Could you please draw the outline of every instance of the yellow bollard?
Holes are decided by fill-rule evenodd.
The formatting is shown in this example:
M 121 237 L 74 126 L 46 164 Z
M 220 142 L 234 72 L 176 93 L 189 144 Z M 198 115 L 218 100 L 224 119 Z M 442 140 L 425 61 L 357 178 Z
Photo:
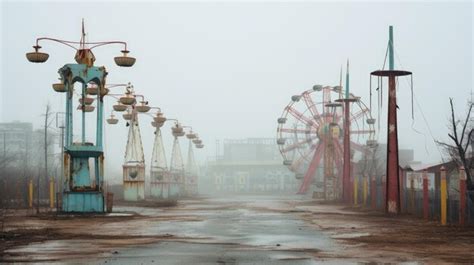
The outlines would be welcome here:
M 30 180 L 28 186 L 28 202 L 29 208 L 33 208 L 33 180 Z
M 368 182 L 367 177 L 366 175 L 363 179 L 363 203 L 365 207 L 367 204 L 368 188 Z
M 49 187 L 50 195 L 49 193 L 50 208 L 53 209 L 54 207 L 54 182 L 53 178 L 50 178 L 50 183 Z
M 447 190 L 446 173 L 445 169 L 442 165 L 441 170 L 441 185 L 440 189 L 441 195 L 441 223 L 442 225 L 446 225 L 447 221 Z
M 354 186 L 354 193 L 353 191 L 354 197 L 354 205 L 357 206 L 358 204 L 358 178 L 356 177 L 354 177 L 354 182 L 353 180 Z

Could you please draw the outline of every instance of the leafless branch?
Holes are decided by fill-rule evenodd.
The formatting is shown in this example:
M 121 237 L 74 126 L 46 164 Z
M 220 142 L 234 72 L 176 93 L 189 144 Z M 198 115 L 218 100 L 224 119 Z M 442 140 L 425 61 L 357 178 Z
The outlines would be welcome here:
M 469 122 L 471 112 L 472 108 L 472 106 L 474 105 L 470 104 L 470 107 L 464 123 L 462 132 L 461 137 L 460 144 L 464 143 L 463 142 L 464 137 L 465 135 L 465 131 L 467 126 Z

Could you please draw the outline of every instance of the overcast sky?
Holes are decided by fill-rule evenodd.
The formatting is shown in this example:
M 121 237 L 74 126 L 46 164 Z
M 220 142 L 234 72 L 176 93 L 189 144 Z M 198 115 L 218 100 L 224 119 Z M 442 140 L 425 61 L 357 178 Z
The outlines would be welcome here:
M 207 148 L 194 152 L 201 162 L 214 155 L 216 139 L 230 139 L 252 137 L 275 137 L 277 119 L 293 94 L 298 94 L 316 84 L 338 84 L 341 65 L 349 58 L 351 65 L 351 90 L 368 103 L 369 73 L 381 67 L 384 59 L 389 25 L 393 25 L 395 30 L 396 67 L 414 72 L 415 106 L 415 121 L 411 120 L 411 104 L 408 82 L 401 80 L 398 92 L 399 108 L 399 142 L 401 148 L 414 148 L 416 159 L 425 162 L 439 161 L 440 156 L 421 114 L 423 112 L 435 139 L 446 140 L 446 125 L 449 112 L 449 97 L 453 97 L 460 116 L 466 112 L 466 102 L 471 96 L 473 81 L 473 4 L 469 2 L 335 2 L 138 2 L 28 2 L 10 1 L 1 3 L 1 84 L 0 119 L 4 122 L 16 120 L 33 122 L 36 128 L 41 127 L 41 115 L 47 103 L 51 103 L 55 111 L 63 111 L 64 95 L 54 93 L 50 85 L 58 79 L 57 69 L 66 63 L 73 62 L 74 50 L 49 41 L 42 44 L 44 51 L 51 54 L 46 64 L 30 64 L 25 58 L 25 52 L 30 51 L 36 37 L 47 36 L 70 40 L 79 40 L 81 19 L 85 19 L 89 41 L 123 40 L 128 42 L 131 56 L 138 58 L 133 68 L 119 68 L 112 61 L 122 48 L 113 46 L 94 49 L 98 65 L 105 65 L 109 72 L 108 83 L 132 82 L 137 92 L 145 95 L 152 105 L 161 107 L 166 116 L 180 119 L 185 125 L 192 125 L 205 142 Z M 122 121 L 121 126 L 106 126 L 106 147 L 108 167 L 120 168 L 125 147 L 127 131 Z M 144 116 L 141 121 L 146 160 L 150 159 L 153 135 L 149 117 Z M 171 146 L 170 129 L 167 125 L 164 130 L 168 159 Z M 187 141 L 181 141 L 182 153 L 186 155 Z M 379 140 L 384 141 L 385 116 Z M 107 109 L 111 109 L 114 100 L 108 100 Z

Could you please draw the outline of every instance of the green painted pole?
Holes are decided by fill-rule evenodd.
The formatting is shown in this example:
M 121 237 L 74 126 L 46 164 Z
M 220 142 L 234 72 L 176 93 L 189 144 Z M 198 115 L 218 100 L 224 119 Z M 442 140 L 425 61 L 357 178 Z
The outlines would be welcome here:
M 86 88 L 87 84 L 85 83 L 83 83 L 82 86 L 82 144 L 86 143 L 85 142 L 85 126 L 86 122 L 85 109 L 85 104 Z M 100 95 L 100 90 L 99 93 Z
M 394 70 L 394 50 L 393 33 L 393 26 L 389 26 L 389 70 Z

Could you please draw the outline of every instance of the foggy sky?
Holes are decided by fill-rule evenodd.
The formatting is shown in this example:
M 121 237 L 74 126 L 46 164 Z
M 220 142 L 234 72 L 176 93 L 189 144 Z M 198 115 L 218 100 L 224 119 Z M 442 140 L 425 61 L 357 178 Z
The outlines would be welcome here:
M 368 104 L 369 73 L 382 67 L 388 36 L 388 26 L 393 24 L 395 32 L 396 68 L 413 71 L 415 96 L 436 139 L 447 140 L 446 126 L 449 113 L 449 98 L 453 96 L 459 116 L 466 112 L 466 101 L 471 95 L 473 80 L 473 25 L 472 20 L 473 6 L 471 2 L 441 3 L 418 2 L 386 3 L 354 2 L 345 3 L 305 2 L 292 3 L 276 2 L 124 2 L 120 3 L 24 2 L 10 1 L 1 3 L 1 81 L 0 120 L 4 122 L 16 120 L 33 122 L 36 129 L 43 125 L 41 114 L 49 101 L 55 111 L 64 111 L 64 95 L 55 93 L 50 86 L 58 77 L 57 70 L 64 64 L 73 62 L 74 50 L 48 41 L 42 44 L 44 51 L 51 54 L 46 64 L 30 64 L 25 57 L 25 53 L 31 51 L 36 37 L 46 36 L 79 41 L 81 18 L 85 19 L 89 41 L 121 40 L 128 41 L 130 54 L 138 59 L 133 68 L 120 68 L 113 63 L 113 57 L 118 55 L 122 47 L 113 46 L 94 49 L 96 66 L 105 65 L 109 72 L 108 83 L 132 82 L 137 92 L 145 95 L 152 105 L 161 107 L 167 117 L 180 119 L 184 125 L 191 125 L 202 138 L 206 148 L 194 151 L 198 161 L 204 162 L 206 157 L 215 155 L 215 140 L 252 137 L 275 137 L 278 118 L 292 95 L 301 93 L 316 84 L 338 85 L 340 66 L 350 59 L 351 91 Z M 415 121 L 411 119 L 410 88 L 407 81 L 400 79 L 398 97 L 400 110 L 398 114 L 400 148 L 415 148 L 415 159 L 425 162 L 439 161 L 440 155 L 423 120 L 419 107 L 415 104 Z M 126 141 L 127 130 L 122 120 L 119 126 L 106 125 L 106 145 L 107 167 L 120 175 Z M 143 116 L 140 121 L 146 159 L 148 165 L 152 149 L 153 133 L 149 116 Z M 169 123 L 163 129 L 167 155 L 169 161 L 171 148 Z M 382 126 L 378 140 L 384 141 L 386 117 L 382 111 Z M 181 148 L 185 159 L 187 151 L 187 140 L 181 139 Z M 106 105 L 106 115 L 110 112 L 114 100 L 109 99 Z

